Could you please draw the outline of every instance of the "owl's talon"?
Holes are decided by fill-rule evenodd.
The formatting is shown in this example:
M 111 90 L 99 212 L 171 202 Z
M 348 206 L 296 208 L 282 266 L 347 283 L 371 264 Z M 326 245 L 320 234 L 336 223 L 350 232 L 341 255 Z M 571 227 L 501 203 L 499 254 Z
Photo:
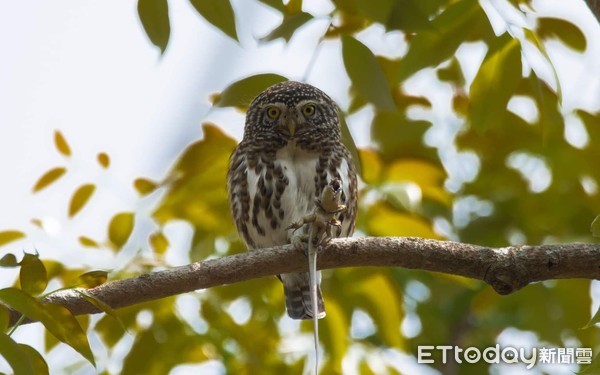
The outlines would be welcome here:
M 293 228 L 293 232 L 291 233 L 295 233 L 296 231 L 304 226 L 304 223 L 302 222 L 297 222 L 295 223 L 291 223 L 287 228 L 286 226 L 286 230 L 292 230 Z
M 293 245 L 294 249 L 301 252 L 306 256 L 308 255 L 308 237 L 305 235 L 293 235 L 291 239 L 291 244 Z

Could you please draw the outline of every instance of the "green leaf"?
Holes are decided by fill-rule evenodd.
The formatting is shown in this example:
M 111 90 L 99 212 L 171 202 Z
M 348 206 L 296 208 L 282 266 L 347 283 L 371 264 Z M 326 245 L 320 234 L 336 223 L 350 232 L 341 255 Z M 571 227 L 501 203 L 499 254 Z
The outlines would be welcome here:
M 506 34 L 499 38 L 496 45 L 490 49 L 477 74 L 470 88 L 470 104 L 469 117 L 471 125 L 476 129 L 483 130 L 502 126 L 505 117 L 507 105 L 510 99 L 514 94 L 522 78 L 521 53 L 518 41 Z
M 219 29 L 235 41 L 239 41 L 236 30 L 235 21 L 235 16 L 231 4 L 229 0 L 220 0 L 216 1 L 208 0 L 190 0 L 191 3 L 201 16 L 207 21 Z
M 33 188 L 33 192 L 37 192 L 41 190 L 56 181 L 66 173 L 66 168 L 62 167 L 57 167 L 48 171 L 38 179 L 36 183 Z
M 286 8 L 282 0 L 259 0 L 260 2 L 265 4 L 278 11 L 282 13 L 286 11 Z
M 548 18 L 544 17 L 538 19 L 537 32 L 541 39 L 558 38 L 562 42 L 573 49 L 581 52 L 585 51 L 587 42 L 584 34 L 578 26 L 566 20 L 557 18 Z
M 137 8 L 139 17 L 143 27 L 151 42 L 161 50 L 161 55 L 165 52 L 170 36 L 170 27 L 168 3 L 167 0 L 138 0 Z
M 18 240 L 25 237 L 25 235 L 23 232 L 14 230 L 9 230 L 5 231 L 0 231 L 0 246 L 4 245 L 11 242 Z
M 0 301 L 19 312 L 28 318 L 36 321 L 40 321 L 56 338 L 73 348 L 91 363 L 95 366 L 95 362 L 86 336 L 79 324 L 71 312 L 64 307 L 59 305 L 48 303 L 43 304 L 33 297 L 18 289 L 14 288 L 0 289 Z
M 342 38 L 342 54 L 344 63 L 347 73 L 358 93 L 380 110 L 389 111 L 395 110 L 395 105 L 390 92 L 390 87 L 381 68 L 372 52 L 364 45 L 350 36 L 344 35 Z
M 21 289 L 32 296 L 36 296 L 42 293 L 46 289 L 47 283 L 47 272 L 42 262 L 37 254 L 31 254 L 25 253 L 24 257 L 20 263 L 21 267 L 19 277 Z
M 64 137 L 60 131 L 56 130 L 54 136 L 55 134 L 54 139 L 55 145 L 58 151 L 62 154 L 67 157 L 71 155 L 71 151 L 69 146 Z
M 10 337 L 4 333 L 0 331 L 0 357 L 3 357 L 16 374 L 21 375 L 35 375 L 32 363 L 30 363 L 28 353 L 17 343 Z
M 116 320 L 121 326 L 126 333 L 127 331 L 126 327 L 123 322 L 119 317 L 114 309 L 104 302 L 97 298 L 87 293 L 85 290 L 75 289 L 75 293 L 76 292 L 93 305 L 102 311 Z
M 73 195 L 70 202 L 69 209 L 69 217 L 72 217 L 78 213 L 84 206 L 88 201 L 95 190 L 95 185 L 91 184 L 84 184 L 77 189 Z
M 350 131 L 345 120 L 345 116 L 338 107 L 338 111 L 340 119 L 340 124 L 342 136 L 342 141 L 343 143 L 349 151 L 354 162 L 357 174 L 362 176 L 362 165 L 360 161 L 360 156 L 357 148 Z
M 579 372 L 575 373 L 578 374 L 591 374 L 589 375 L 598 374 L 600 371 L 600 355 L 596 355 L 588 366 L 582 367 Z
M 49 370 L 48 366 L 46 362 L 40 353 L 30 346 L 23 344 L 18 344 L 20 349 L 25 353 L 28 358 L 28 360 L 33 369 L 34 374 L 39 375 L 45 375 L 49 374 Z
M 407 53 L 402 59 L 396 81 L 399 82 L 407 78 L 416 72 L 426 67 L 435 66 L 453 56 L 457 48 L 472 36 L 491 31 L 489 23 L 485 14 L 476 0 L 461 0 L 452 3 L 439 15 L 431 22 L 432 29 L 421 32 L 412 39 Z
M 304 12 L 299 13 L 284 17 L 281 24 L 267 35 L 264 37 L 260 38 L 260 41 L 265 42 L 274 40 L 279 38 L 283 38 L 288 43 L 295 32 L 295 31 L 307 22 L 313 19 L 313 16 L 309 14 Z
M 78 276 L 82 283 L 82 286 L 86 288 L 93 288 L 100 285 L 104 284 L 107 280 L 108 276 L 108 272 L 100 270 L 93 270 L 95 271 L 90 271 Z
M 401 30 L 405 32 L 416 32 L 429 29 L 433 29 L 428 16 L 422 9 L 422 0 L 395 0 L 391 9 L 388 20 L 385 24 L 387 30 Z M 368 1 L 359 1 L 359 3 L 371 3 Z
M 451 83 L 456 86 L 461 87 L 465 84 L 465 79 L 462 72 L 459 62 L 456 58 L 452 58 L 450 63 L 447 67 L 441 68 L 437 70 L 437 76 L 440 81 L 447 82 Z
M 131 212 L 123 212 L 114 216 L 111 220 L 109 226 L 108 233 L 108 237 L 110 241 L 115 247 L 120 248 L 126 243 L 130 236 L 134 226 L 134 214 Z
M 366 17 L 371 20 L 379 23 L 385 26 L 387 30 L 400 30 L 408 32 L 413 32 L 425 29 L 430 28 L 430 23 L 428 17 L 423 11 L 419 3 L 422 0 L 371 0 L 369 1 L 357 1 L 356 5 L 359 11 Z
M 371 20 L 386 25 L 390 17 L 390 13 L 395 2 L 394 0 L 371 0 L 369 1 L 357 1 L 356 4 L 357 10 L 361 13 L 367 18 Z
M 536 34 L 532 31 L 528 29 L 524 29 L 524 34 L 527 40 L 533 43 L 539 51 L 544 57 L 551 68 L 557 89 L 556 90 L 559 100 L 562 100 L 562 90 L 557 70 L 544 45 L 540 40 Z
M 158 186 L 158 184 L 148 179 L 142 178 L 138 178 L 134 180 L 134 186 L 135 188 L 141 196 L 144 196 L 149 194 L 155 190 Z
M 9 311 L 7 307 L 3 305 L 0 305 L 0 332 L 4 332 L 8 329 L 10 316 Z
M 593 236 L 596 237 L 600 237 L 600 215 L 599 214 L 593 221 L 590 228 Z M 600 315 L 599 317 L 599 322 L 600 320 Z M 599 313 L 595 314 L 598 315 L 598 314 Z
M 329 349 L 328 355 L 329 359 L 326 363 L 322 373 L 329 374 L 342 374 L 341 362 L 347 352 L 348 344 L 349 328 L 350 324 L 345 313 L 339 304 L 333 299 L 326 299 L 327 319 L 320 320 L 321 326 L 321 337 L 325 347 Z
M 0 257 L 0 266 L 3 267 L 16 267 L 20 265 L 17 261 L 16 256 L 10 253 L 7 253 L 9 254 L 5 254 L 1 259 Z
M 108 154 L 104 152 L 102 152 L 97 155 L 97 160 L 100 165 L 104 168 L 107 169 L 110 165 L 110 158 Z
M 57 304 L 48 303 L 43 305 L 44 308 L 47 314 L 52 320 L 51 324 L 53 329 L 49 329 L 47 323 L 41 321 L 48 330 L 60 340 L 70 346 L 79 353 L 93 365 L 95 366 L 95 360 L 86 335 L 77 320 L 67 308 Z M 62 337 L 57 336 L 57 333 L 61 333 Z M 58 323 L 60 327 L 54 324 Z
M 600 308 L 598 308 L 598 309 L 594 315 L 587 324 L 583 327 L 580 329 L 587 329 L 594 326 L 596 323 L 600 323 Z M 596 217 L 595 221 L 600 221 L 597 216 L 597 219 Z
M 243 109 L 247 108 L 251 101 L 259 94 L 267 88 L 279 82 L 287 81 L 288 79 L 280 75 L 274 74 L 260 74 L 248 77 L 235 82 L 230 85 L 222 92 L 211 97 L 212 105 L 218 107 L 234 107 Z
M 371 135 L 373 140 L 379 147 L 382 152 L 382 156 L 389 160 L 405 157 L 421 157 L 433 160 L 439 161 L 436 152 L 432 149 L 423 146 L 424 133 L 428 130 L 431 124 L 424 121 L 415 121 L 409 120 L 404 116 L 397 112 L 376 112 L 371 125 Z

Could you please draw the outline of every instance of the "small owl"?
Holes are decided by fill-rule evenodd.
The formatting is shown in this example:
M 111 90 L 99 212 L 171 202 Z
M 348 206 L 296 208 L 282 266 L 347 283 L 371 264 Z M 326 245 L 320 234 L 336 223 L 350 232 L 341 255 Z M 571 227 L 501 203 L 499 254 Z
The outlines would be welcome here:
M 339 117 L 336 103 L 319 89 L 304 83 L 290 81 L 272 85 L 256 97 L 251 103 L 247 112 L 243 138 L 231 156 L 228 174 L 228 191 L 231 210 L 238 231 L 250 250 L 289 244 L 292 234 L 288 228 L 314 210 L 316 200 L 331 180 L 337 178 L 342 183 L 341 202 L 347 209 L 338 216 L 341 225 L 334 230 L 333 236 L 349 236 L 353 233 L 357 208 L 357 181 L 354 164 L 349 152 L 342 143 Z M 318 305 L 315 310 L 311 302 L 308 273 L 292 273 L 278 275 L 283 284 L 288 316 L 294 319 L 311 319 L 315 313 L 318 318 L 326 316 L 320 289 L 318 287 Z

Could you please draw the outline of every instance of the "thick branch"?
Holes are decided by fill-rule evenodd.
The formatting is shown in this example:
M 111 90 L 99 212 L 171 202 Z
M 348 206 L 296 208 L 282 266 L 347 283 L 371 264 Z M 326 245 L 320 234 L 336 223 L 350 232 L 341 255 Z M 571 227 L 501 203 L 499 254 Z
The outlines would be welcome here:
M 501 294 L 509 294 L 533 282 L 554 279 L 576 278 L 593 279 L 600 278 L 600 244 L 573 244 L 530 246 L 516 246 L 504 248 L 491 248 L 461 243 L 414 238 L 380 237 L 334 239 L 319 254 L 318 265 L 319 269 L 346 267 L 372 266 L 401 267 L 446 273 L 485 281 Z M 91 295 L 108 304 L 114 309 L 197 290 L 283 273 L 307 271 L 307 262 L 304 255 L 287 245 L 204 261 L 163 271 L 146 274 L 133 278 L 109 282 L 86 291 Z M 63 305 L 76 315 L 102 312 L 73 290 L 64 290 L 48 296 L 44 301 Z M 15 323 L 20 315 L 14 311 L 11 317 L 11 324 Z

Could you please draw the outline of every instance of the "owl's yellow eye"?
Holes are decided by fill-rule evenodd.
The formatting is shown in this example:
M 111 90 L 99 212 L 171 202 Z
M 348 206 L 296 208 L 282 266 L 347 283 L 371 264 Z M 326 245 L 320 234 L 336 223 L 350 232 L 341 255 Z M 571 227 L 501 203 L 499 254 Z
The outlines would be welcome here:
M 315 105 L 311 104 L 308 104 L 302 107 L 302 112 L 304 115 L 309 117 L 314 115 L 316 111 Z
M 277 107 L 273 106 L 269 106 L 266 111 L 267 115 L 270 119 L 276 119 L 280 116 L 281 112 L 281 110 Z

